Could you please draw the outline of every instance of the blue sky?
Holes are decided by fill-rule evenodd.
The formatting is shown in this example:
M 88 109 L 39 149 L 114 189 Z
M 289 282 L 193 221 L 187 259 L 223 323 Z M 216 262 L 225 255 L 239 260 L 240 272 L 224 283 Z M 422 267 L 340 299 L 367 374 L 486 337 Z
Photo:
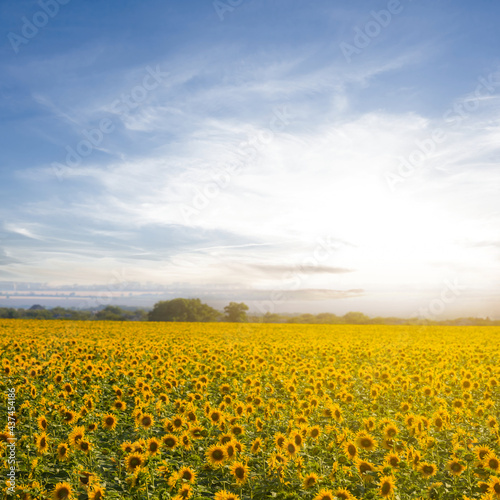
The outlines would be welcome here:
M 500 153 L 500 62 L 499 5 L 493 2 L 391 0 L 387 1 L 193 0 L 189 2 L 113 0 L 105 1 L 49 0 L 2 2 L 0 8 L 0 281 L 106 285 L 117 273 L 132 282 L 178 285 L 184 294 L 206 296 L 213 289 L 224 290 L 225 297 L 248 301 L 254 310 L 332 312 L 360 310 L 370 314 L 500 317 L 500 204 L 498 196 Z

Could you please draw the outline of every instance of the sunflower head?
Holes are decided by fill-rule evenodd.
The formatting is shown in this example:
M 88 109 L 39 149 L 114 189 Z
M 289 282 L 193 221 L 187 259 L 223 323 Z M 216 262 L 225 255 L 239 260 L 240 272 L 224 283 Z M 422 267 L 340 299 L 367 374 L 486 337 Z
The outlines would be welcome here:
M 221 465 L 227 457 L 225 448 L 219 445 L 213 445 L 207 450 L 206 455 L 208 461 L 213 465 Z
M 53 491 L 52 496 L 53 500 L 68 500 L 72 498 L 72 491 L 71 487 L 68 483 L 65 482 L 61 483 L 57 483 Z
M 115 416 L 112 414 L 108 414 L 103 417 L 102 424 L 104 429 L 110 430 L 114 430 L 117 424 L 117 420 Z
M 145 462 L 144 456 L 142 454 L 136 453 L 130 453 L 125 459 L 125 465 L 128 471 L 133 473 L 135 471 L 143 466 Z
M 318 482 L 319 476 L 315 473 L 310 473 L 305 476 L 303 482 L 303 488 L 305 489 L 309 489 L 314 487 Z
M 235 462 L 231 467 L 231 473 L 235 479 L 237 484 L 242 485 L 240 484 L 244 484 L 247 481 L 249 469 L 247 465 L 240 462 Z
M 379 491 L 380 495 L 384 498 L 386 498 L 390 496 L 394 493 L 395 481 L 393 477 L 387 476 L 385 476 L 380 479 L 380 487 Z

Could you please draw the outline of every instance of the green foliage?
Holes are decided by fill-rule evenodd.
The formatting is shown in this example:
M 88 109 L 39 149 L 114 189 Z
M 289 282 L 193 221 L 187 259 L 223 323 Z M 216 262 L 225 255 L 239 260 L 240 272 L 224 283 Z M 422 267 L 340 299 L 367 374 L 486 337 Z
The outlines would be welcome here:
M 206 304 L 202 303 L 199 299 L 192 299 L 178 298 L 168 301 L 161 301 L 155 304 L 153 310 L 149 312 L 148 317 L 149 321 L 162 321 L 185 322 L 206 322 L 219 321 L 221 313 Z
M 230 304 L 224 308 L 225 315 L 224 320 L 230 322 L 239 322 L 239 323 L 248 321 L 247 313 L 245 312 L 249 309 L 247 305 L 243 303 L 230 302 Z
M 62 307 L 57 307 L 50 309 L 46 309 L 40 306 L 33 306 L 28 309 L 0 308 L 0 318 L 5 319 L 11 319 L 15 318 L 24 319 L 37 319 L 41 320 L 50 319 L 77 320 L 92 320 L 143 321 L 147 319 L 147 315 L 146 311 L 140 309 L 132 310 L 126 310 L 116 306 L 106 306 L 103 310 L 96 312 L 85 310 L 66 309 Z

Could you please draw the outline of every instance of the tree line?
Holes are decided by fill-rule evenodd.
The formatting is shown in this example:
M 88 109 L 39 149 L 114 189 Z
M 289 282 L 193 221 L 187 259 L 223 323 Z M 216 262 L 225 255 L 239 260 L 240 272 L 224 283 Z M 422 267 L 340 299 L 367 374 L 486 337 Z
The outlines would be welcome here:
M 496 320 L 469 317 L 441 321 L 418 318 L 405 319 L 394 317 L 378 317 L 372 318 L 360 312 L 349 312 L 343 316 L 339 316 L 332 313 L 308 314 L 278 314 L 269 312 L 263 315 L 254 315 L 248 314 L 249 307 L 244 303 L 231 302 L 225 307 L 223 312 L 217 310 L 195 298 L 178 298 L 170 300 L 157 302 L 151 311 L 139 308 L 126 308 L 109 305 L 98 310 L 81 310 L 58 307 L 47 309 L 39 305 L 34 305 L 28 309 L 0 307 L 0 318 L 7 319 L 32 319 L 47 320 L 52 319 L 77 320 L 116 321 L 192 322 L 229 322 L 318 324 L 381 325 L 411 325 L 500 326 L 500 321 Z

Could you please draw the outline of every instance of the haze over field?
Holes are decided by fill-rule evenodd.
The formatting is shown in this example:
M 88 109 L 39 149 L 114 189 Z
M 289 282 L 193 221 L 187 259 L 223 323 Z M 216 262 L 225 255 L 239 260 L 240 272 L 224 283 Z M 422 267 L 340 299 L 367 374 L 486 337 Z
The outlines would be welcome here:
M 487 1 L 375 0 L 292 2 L 286 0 L 98 1 L 40 1 L 1 2 L 0 98 L 0 305 L 108 303 L 149 306 L 159 299 L 181 296 L 199 297 L 216 306 L 231 300 L 247 302 L 255 312 L 329 312 L 340 314 L 355 310 L 371 315 L 425 316 L 436 319 L 463 316 L 500 317 L 500 61 L 499 4 Z

